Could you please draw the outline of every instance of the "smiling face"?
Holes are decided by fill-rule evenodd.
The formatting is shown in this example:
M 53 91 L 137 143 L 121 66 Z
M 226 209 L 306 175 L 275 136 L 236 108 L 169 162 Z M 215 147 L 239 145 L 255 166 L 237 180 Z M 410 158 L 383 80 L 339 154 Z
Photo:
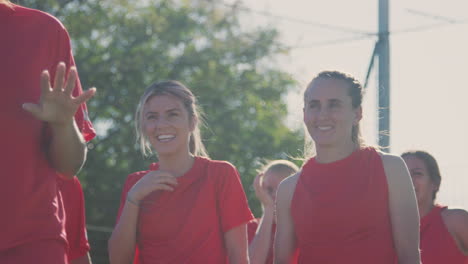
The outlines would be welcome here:
M 190 134 L 194 129 L 196 121 L 188 112 L 181 101 L 173 95 L 157 95 L 149 98 L 143 107 L 142 126 L 144 134 L 159 156 L 169 155 L 183 153 L 189 153 L 189 144 Z
M 317 148 L 334 146 L 343 142 L 352 141 L 352 134 L 353 126 L 357 125 L 362 116 L 362 112 L 361 107 L 352 108 L 352 99 L 348 92 L 349 86 L 345 81 L 331 78 L 318 78 L 310 85 L 305 94 L 304 99 L 304 121 L 309 133 L 314 141 Z

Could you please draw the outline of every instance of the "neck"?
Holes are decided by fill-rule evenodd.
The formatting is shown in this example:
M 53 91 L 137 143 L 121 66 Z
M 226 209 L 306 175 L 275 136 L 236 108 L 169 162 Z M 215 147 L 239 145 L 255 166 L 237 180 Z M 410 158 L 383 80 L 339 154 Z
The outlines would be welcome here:
M 418 207 L 420 218 L 422 218 L 428 214 L 433 208 L 434 207 L 434 203 L 431 199 L 431 201 L 425 202 L 418 202 Z
M 353 152 L 359 148 L 359 146 L 353 142 L 349 141 L 339 146 L 317 146 L 316 149 L 316 161 L 319 163 L 329 163 L 337 161 L 345 158 L 352 154 Z
M 175 177 L 179 177 L 183 175 L 192 168 L 194 161 L 194 156 L 188 152 L 181 154 L 167 155 L 163 155 L 159 156 L 159 169 L 167 172 L 175 176 Z

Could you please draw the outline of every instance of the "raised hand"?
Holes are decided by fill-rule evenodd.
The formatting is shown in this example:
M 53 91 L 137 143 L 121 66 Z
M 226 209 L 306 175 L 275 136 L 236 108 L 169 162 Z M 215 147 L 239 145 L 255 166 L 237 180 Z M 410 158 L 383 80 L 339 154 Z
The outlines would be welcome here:
M 47 70 L 43 71 L 41 75 L 41 96 L 38 104 L 30 103 L 24 103 L 23 108 L 35 116 L 37 119 L 48 122 L 55 125 L 60 125 L 70 123 L 72 120 L 79 106 L 94 96 L 96 89 L 92 88 L 84 92 L 77 97 L 73 97 L 72 93 L 75 87 L 75 83 L 77 78 L 77 72 L 75 67 L 71 67 L 69 73 L 68 78 L 66 78 L 66 67 L 64 63 L 60 62 L 57 67 L 53 88 L 51 87 L 50 80 L 50 76 Z
M 264 187 L 263 182 L 265 174 L 263 173 L 259 173 L 256 177 L 254 181 L 254 184 L 255 194 L 262 204 L 264 208 L 273 206 L 274 204 L 274 200 L 273 198 L 267 191 Z
M 173 191 L 177 184 L 177 180 L 174 176 L 169 173 L 162 171 L 151 171 L 141 178 L 129 191 L 127 195 L 128 199 L 136 203 L 140 203 L 142 199 L 152 192 L 157 190 L 166 191 Z

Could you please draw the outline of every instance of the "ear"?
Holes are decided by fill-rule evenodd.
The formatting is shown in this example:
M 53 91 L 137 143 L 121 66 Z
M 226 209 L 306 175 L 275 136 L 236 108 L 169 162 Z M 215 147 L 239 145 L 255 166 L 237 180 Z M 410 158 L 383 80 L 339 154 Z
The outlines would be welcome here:
M 355 115 L 355 118 L 353 122 L 353 125 L 356 125 L 361 121 L 362 117 L 362 106 L 357 107 L 354 111 Z
M 305 121 L 305 107 L 302 108 L 303 112 L 303 121 Z
M 190 132 L 193 132 L 197 126 L 197 125 L 199 121 L 197 116 L 193 115 L 192 115 L 189 121 L 189 126 Z

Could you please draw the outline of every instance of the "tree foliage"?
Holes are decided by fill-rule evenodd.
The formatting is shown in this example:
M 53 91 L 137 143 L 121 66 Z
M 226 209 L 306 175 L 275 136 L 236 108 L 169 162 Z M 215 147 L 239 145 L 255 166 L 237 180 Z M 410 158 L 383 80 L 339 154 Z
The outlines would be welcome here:
M 239 9 L 216 5 L 214 1 L 128 0 L 22 0 L 20 4 L 52 13 L 64 23 L 70 33 L 80 77 L 83 87 L 96 86 L 98 90 L 97 96 L 88 103 L 91 118 L 99 135 L 90 143 L 87 163 L 79 176 L 85 191 L 88 225 L 113 227 L 120 200 L 121 189 L 127 175 L 132 172 L 146 169 L 156 159 L 143 159 L 134 140 L 133 116 L 138 100 L 145 88 L 153 82 L 170 79 L 179 80 L 189 86 L 198 98 L 205 115 L 207 126 L 202 129 L 203 138 L 212 159 L 229 160 L 238 168 L 253 212 L 259 217 L 261 209 L 250 186 L 262 159 L 286 158 L 290 155 L 297 155 L 301 144 L 300 136 L 285 125 L 287 110 L 283 97 L 291 89 L 295 89 L 296 83 L 288 74 L 280 70 L 275 58 L 288 50 L 278 42 L 278 32 L 271 28 L 246 30 L 239 25 Z M 96 232 L 90 229 L 89 233 L 94 263 L 107 263 L 106 242 L 109 234 Z

